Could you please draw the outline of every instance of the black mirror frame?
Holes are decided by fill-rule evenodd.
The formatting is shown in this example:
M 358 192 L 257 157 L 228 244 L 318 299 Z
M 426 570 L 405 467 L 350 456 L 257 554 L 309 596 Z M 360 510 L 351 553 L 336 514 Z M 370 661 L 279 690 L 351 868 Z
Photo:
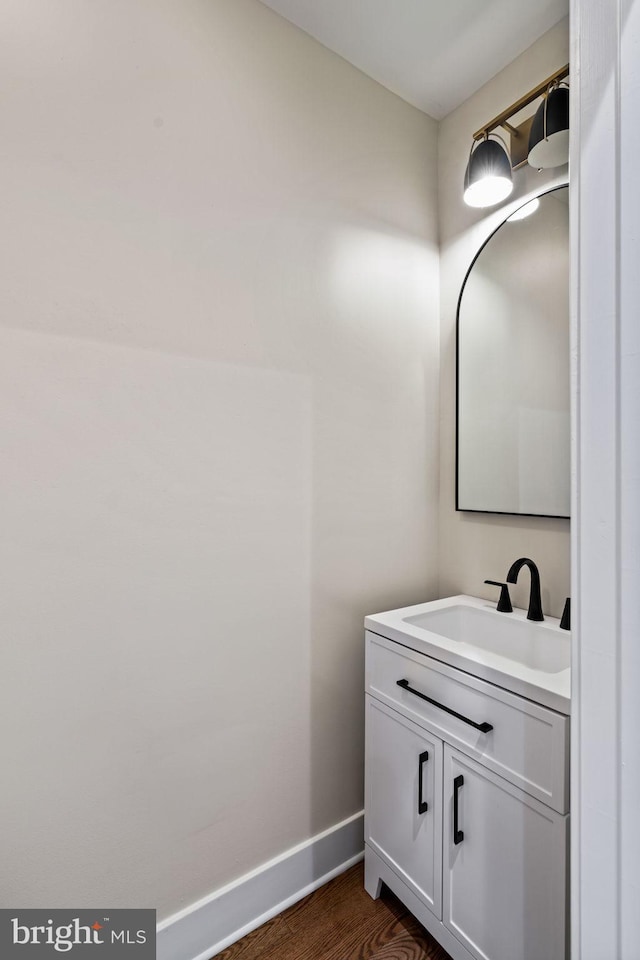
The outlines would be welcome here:
M 460 312 L 463 294 L 468 280 L 474 265 L 484 249 L 493 237 L 509 219 L 516 212 L 534 199 L 538 199 L 558 190 L 568 188 L 569 184 L 568 180 L 530 197 L 508 214 L 496 227 L 484 241 L 475 254 L 467 270 L 460 291 L 456 311 L 456 344 L 455 359 L 456 367 L 455 446 L 455 512 L 472 513 L 501 516 L 536 517 L 546 519 L 570 520 L 570 515 L 554 515 L 534 513 L 518 513 L 506 511 L 493 511 L 459 507 L 459 435 L 460 389 Z

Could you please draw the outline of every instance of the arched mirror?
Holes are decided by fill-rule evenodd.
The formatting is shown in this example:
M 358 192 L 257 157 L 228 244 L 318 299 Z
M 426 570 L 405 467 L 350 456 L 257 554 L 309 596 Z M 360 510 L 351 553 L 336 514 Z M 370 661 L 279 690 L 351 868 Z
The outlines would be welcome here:
M 570 506 L 569 226 L 568 187 L 560 187 L 544 194 L 517 210 L 487 240 L 469 268 L 459 297 L 457 323 L 457 427 L 456 510 L 466 511 L 568 517 Z

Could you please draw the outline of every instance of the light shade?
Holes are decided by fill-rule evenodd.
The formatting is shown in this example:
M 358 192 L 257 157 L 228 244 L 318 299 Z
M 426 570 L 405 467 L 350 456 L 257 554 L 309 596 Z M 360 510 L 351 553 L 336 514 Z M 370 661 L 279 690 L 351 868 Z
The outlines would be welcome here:
M 494 205 L 507 198 L 513 189 L 511 164 L 506 151 L 498 141 L 490 139 L 484 139 L 472 151 L 466 170 L 464 181 L 464 200 L 467 205 L 474 207 L 486 207 Z
M 565 86 L 552 88 L 539 106 L 530 129 L 528 163 L 533 167 L 539 169 L 553 168 L 567 163 L 569 151 L 569 90 Z

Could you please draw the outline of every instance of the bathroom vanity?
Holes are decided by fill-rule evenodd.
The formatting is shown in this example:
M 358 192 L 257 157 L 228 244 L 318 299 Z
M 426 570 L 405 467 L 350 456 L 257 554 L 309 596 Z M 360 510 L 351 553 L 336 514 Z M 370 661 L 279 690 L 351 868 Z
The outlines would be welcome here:
M 365 887 L 377 899 L 384 881 L 455 960 L 565 960 L 568 953 L 567 897 L 569 788 L 570 637 L 552 617 L 539 624 L 528 621 L 523 610 L 500 614 L 485 600 L 460 596 L 366 617 L 366 714 Z

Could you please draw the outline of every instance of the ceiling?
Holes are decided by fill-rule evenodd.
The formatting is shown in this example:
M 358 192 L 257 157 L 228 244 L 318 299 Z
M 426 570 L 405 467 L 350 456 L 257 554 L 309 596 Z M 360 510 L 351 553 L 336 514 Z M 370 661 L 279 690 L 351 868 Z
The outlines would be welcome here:
M 569 12 L 569 0 L 414 0 L 261 0 L 267 5 L 390 90 L 436 119 L 444 117 L 514 59 Z

